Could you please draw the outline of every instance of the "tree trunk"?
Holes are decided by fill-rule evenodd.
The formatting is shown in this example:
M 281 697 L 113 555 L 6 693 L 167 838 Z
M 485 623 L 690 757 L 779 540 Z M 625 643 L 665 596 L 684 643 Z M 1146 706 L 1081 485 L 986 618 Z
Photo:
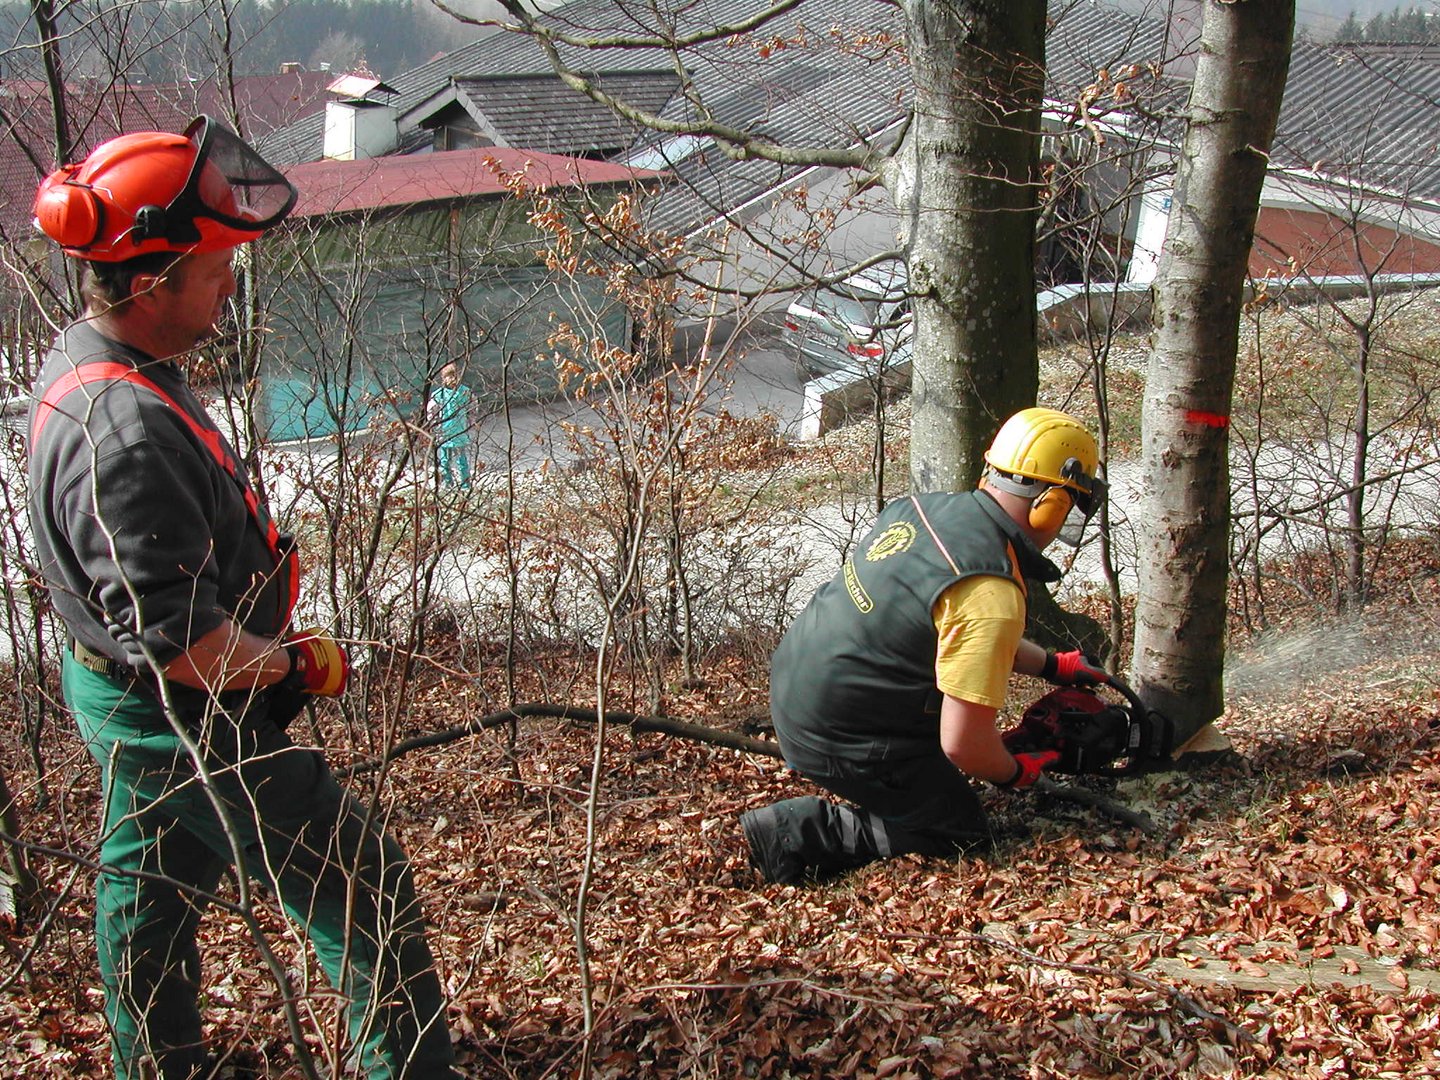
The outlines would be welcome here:
M 71 141 L 68 106 L 60 53 L 60 39 L 52 0 L 32 0 L 31 12 L 39 40 L 41 56 L 52 106 L 53 130 L 54 168 L 70 162 L 73 148 Z
M 915 83 L 915 116 L 904 147 L 887 169 L 886 183 L 900 210 L 900 241 L 907 254 L 914 312 L 911 472 L 912 490 L 958 490 L 972 487 L 979 477 L 984 447 L 1007 416 L 1036 402 L 1037 374 L 1033 259 L 1046 5 L 1036 0 L 903 0 L 910 62 Z
M 1144 489 L 1132 684 L 1149 705 L 1173 719 L 1182 742 L 1222 713 L 1229 535 L 1228 427 L 1244 284 L 1267 160 L 1287 74 L 1294 21 L 1294 0 L 1208 1 L 1205 6 L 1199 57 L 1155 295 L 1153 350 L 1147 377 L 1142 426 Z

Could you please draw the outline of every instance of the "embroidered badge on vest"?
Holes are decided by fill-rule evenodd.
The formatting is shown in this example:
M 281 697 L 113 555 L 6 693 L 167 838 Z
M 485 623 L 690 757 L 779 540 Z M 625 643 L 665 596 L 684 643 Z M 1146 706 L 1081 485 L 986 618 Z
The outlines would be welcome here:
M 873 610 L 874 604 L 859 579 L 852 559 L 846 559 L 843 569 L 844 582 L 850 597 L 861 613 L 868 613 Z
M 898 522 L 889 526 L 877 537 L 873 540 L 866 551 L 865 558 L 867 562 L 877 562 L 896 554 L 902 553 L 911 547 L 916 537 L 916 528 L 908 522 Z

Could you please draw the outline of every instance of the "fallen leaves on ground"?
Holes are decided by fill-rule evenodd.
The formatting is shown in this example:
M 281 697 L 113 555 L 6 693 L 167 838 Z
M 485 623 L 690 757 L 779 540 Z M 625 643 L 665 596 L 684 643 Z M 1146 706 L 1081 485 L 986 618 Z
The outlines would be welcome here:
M 1238 755 L 1208 769 L 1104 783 L 1110 797 L 1149 812 L 1161 830 L 1147 838 L 1066 802 L 988 792 L 998 841 L 992 855 L 949 862 L 903 857 L 822 886 L 762 886 L 748 868 L 738 813 L 811 788 L 775 762 L 655 735 L 608 732 L 583 924 L 593 1006 L 587 1035 L 577 940 L 594 730 L 581 725 L 528 721 L 519 732 L 511 768 L 503 734 L 488 733 L 393 762 L 379 789 L 390 827 L 411 853 L 445 980 L 462 1068 L 476 1078 L 576 1076 L 588 1049 L 592 1077 L 1411 1077 L 1440 1074 L 1440 903 L 1440 712 L 1428 655 L 1333 673 L 1321 683 L 1234 703 L 1222 723 Z M 11 1036 L 0 1049 L 0 1074 L 40 1078 L 106 1076 L 107 1058 L 90 923 L 90 880 L 60 859 L 36 859 L 54 906 L 49 922 L 9 936 L 0 1013 Z M 239 920 L 213 912 L 204 919 L 205 1013 L 216 1048 L 234 1050 L 223 1075 L 297 1076 L 274 990 Z M 82 853 L 93 835 L 98 779 L 67 730 L 55 730 L 47 754 L 53 768 L 49 807 L 25 787 L 28 839 Z M 671 701 L 673 712 L 714 717 L 731 697 L 764 702 L 754 679 L 737 670 Z M 465 688 L 452 674 L 429 685 L 406 722 L 416 729 L 448 727 Z M 321 1052 L 333 1025 L 334 998 L 316 992 L 312 1033 Z M 270 936 L 294 972 L 313 971 L 270 911 Z M 7 760 L 12 782 L 25 771 L 17 742 Z

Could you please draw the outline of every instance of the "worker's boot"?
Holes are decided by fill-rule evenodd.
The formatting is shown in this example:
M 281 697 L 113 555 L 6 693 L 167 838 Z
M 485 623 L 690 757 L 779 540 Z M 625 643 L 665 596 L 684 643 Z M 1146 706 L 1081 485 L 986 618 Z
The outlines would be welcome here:
M 797 884 L 804 880 L 805 868 L 803 861 L 788 848 L 778 819 L 777 806 L 768 806 L 742 814 L 740 819 L 749 848 L 749 862 L 765 881 L 783 884 Z
M 750 848 L 750 862 L 766 881 L 794 885 L 808 879 L 822 880 L 892 855 L 883 822 L 871 815 L 812 795 L 790 799 L 743 814 L 740 819 Z

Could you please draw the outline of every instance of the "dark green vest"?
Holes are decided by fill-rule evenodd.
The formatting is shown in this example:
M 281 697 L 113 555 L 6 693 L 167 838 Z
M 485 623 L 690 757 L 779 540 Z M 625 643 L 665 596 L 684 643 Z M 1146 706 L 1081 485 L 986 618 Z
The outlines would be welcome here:
M 820 588 L 786 634 L 772 659 L 770 712 L 789 762 L 802 769 L 822 769 L 825 757 L 866 760 L 935 752 L 938 747 L 940 693 L 934 683 L 938 639 L 931 610 L 942 592 L 956 581 L 972 575 L 993 575 L 1017 580 L 1057 581 L 1061 573 L 986 493 L 932 493 L 891 502 L 834 579 Z

